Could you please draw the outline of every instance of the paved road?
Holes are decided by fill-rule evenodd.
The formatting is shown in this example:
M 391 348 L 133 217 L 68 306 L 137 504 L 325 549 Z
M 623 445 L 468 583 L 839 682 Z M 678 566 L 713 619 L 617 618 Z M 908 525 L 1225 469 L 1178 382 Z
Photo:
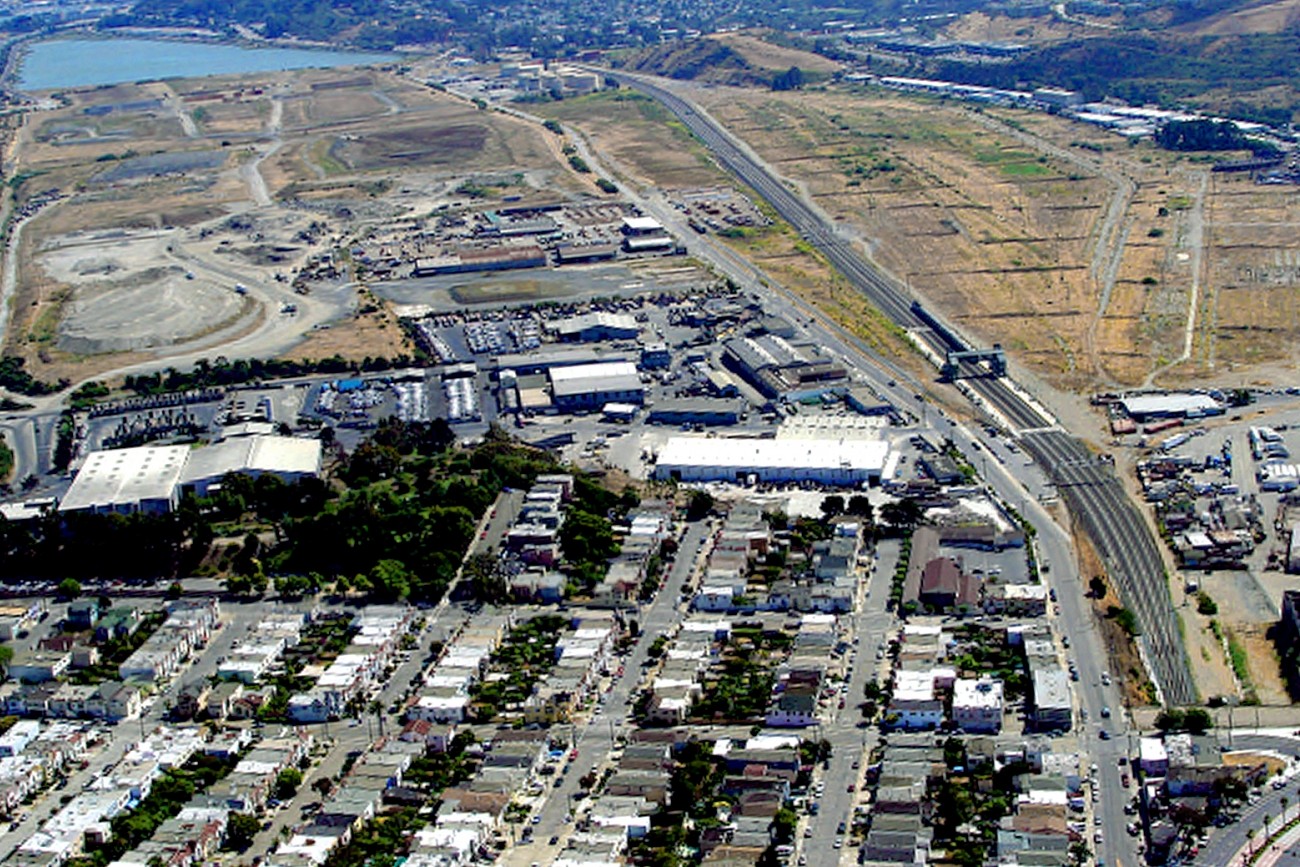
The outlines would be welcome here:
M 884 540 L 878 545 L 874 564 L 865 580 L 859 582 L 859 592 L 855 612 L 846 618 L 853 649 L 844 709 L 838 709 L 833 702 L 819 734 L 830 742 L 832 751 L 829 769 L 815 771 L 815 777 L 825 784 L 818 815 L 806 820 L 813 836 L 799 839 L 799 844 L 811 867 L 836 867 L 843 859 L 856 860 L 857 849 L 848 846 L 849 835 L 837 831 L 842 821 L 847 829 L 852 826 L 853 810 L 862 797 L 862 780 L 871 752 L 879 742 L 879 728 L 857 728 L 866 683 L 874 677 L 883 683 L 887 676 L 888 657 L 877 661 L 877 648 L 888 641 L 898 624 L 894 615 L 887 611 L 890 583 L 901 548 L 897 540 Z M 845 844 L 839 850 L 833 846 L 837 839 Z M 853 784 L 855 792 L 848 792 L 848 784 Z
M 598 774 L 608 763 L 612 746 L 619 736 L 628 734 L 632 727 L 628 720 L 632 694 L 651 646 L 657 636 L 673 633 L 685 610 L 678 602 L 681 592 L 693 579 L 705 541 L 715 530 L 713 522 L 697 522 L 688 526 L 664 587 L 651 604 L 639 613 L 640 638 L 624 661 L 624 676 L 615 681 L 603 704 L 584 724 L 580 721 L 574 726 L 579 757 L 570 763 L 567 774 L 552 778 L 553 786 L 537 814 L 539 820 L 534 827 L 534 841 L 513 847 L 505 854 L 503 863 L 525 867 L 533 862 L 548 864 L 554 860 L 575 826 L 564 819 L 575 803 L 574 796 L 580 789 L 580 780 L 593 770 Z M 561 837 L 556 847 L 548 844 L 553 835 Z
M 1208 845 L 1199 853 L 1193 863 L 1202 867 L 1222 867 L 1239 863 L 1235 858 L 1250 843 L 1246 832 L 1253 831 L 1256 846 L 1263 838 L 1264 816 L 1271 818 L 1270 829 L 1277 831 L 1281 826 L 1277 820 L 1282 814 L 1281 798 L 1288 798 L 1288 815 L 1294 818 L 1300 806 L 1300 797 L 1293 778 L 1291 782 L 1281 789 L 1274 789 L 1270 786 L 1265 786 L 1258 802 L 1243 809 L 1239 820 L 1221 829 L 1212 829 Z M 1220 740 L 1224 746 L 1239 750 L 1243 749 L 1269 751 L 1300 759 L 1300 738 L 1280 733 L 1241 733 L 1233 732 L 1230 737 L 1220 733 Z
M 1064 489 L 1067 501 L 1098 546 L 1126 604 L 1133 608 L 1141 625 L 1148 666 L 1166 701 L 1184 706 L 1198 701 L 1180 634 L 1170 617 L 1164 563 L 1154 538 L 1108 464 L 1076 472 L 1081 456 L 1088 456 L 1087 447 L 1074 437 L 1052 428 L 1053 419 L 1021 390 L 1005 378 L 973 378 L 962 383 L 969 397 L 1023 434 L 1025 446 Z M 931 312 L 919 311 L 909 293 L 865 260 L 851 242 L 836 230 L 832 221 L 778 178 L 744 142 L 734 137 L 696 105 L 647 77 L 613 73 L 615 79 L 658 100 L 694 132 L 721 164 L 765 198 L 786 221 L 821 252 L 878 309 L 900 327 L 907 328 L 935 354 L 969 348 L 969 343 Z

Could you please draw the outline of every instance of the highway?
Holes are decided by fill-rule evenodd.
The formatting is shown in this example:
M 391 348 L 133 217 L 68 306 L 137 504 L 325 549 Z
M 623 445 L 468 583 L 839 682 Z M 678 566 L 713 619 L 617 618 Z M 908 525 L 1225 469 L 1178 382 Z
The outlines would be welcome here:
M 976 377 L 963 384 L 1016 432 L 1026 448 L 1059 487 L 1068 506 L 1080 519 L 1103 559 L 1124 603 L 1133 609 L 1142 630 L 1141 647 L 1152 677 L 1164 701 L 1176 705 L 1196 704 L 1197 695 L 1173 612 L 1161 551 L 1141 515 L 1130 501 L 1110 465 L 1096 462 L 1081 440 L 1053 428 L 1055 421 L 1006 378 Z M 722 165 L 769 202 L 774 209 L 829 260 L 874 306 L 941 358 L 948 351 L 972 348 L 950 327 L 935 328 L 918 316 L 911 295 L 863 258 L 850 242 L 835 230 L 830 220 L 769 170 L 757 156 L 698 107 L 645 77 L 601 71 L 614 79 L 661 102 L 695 134 Z

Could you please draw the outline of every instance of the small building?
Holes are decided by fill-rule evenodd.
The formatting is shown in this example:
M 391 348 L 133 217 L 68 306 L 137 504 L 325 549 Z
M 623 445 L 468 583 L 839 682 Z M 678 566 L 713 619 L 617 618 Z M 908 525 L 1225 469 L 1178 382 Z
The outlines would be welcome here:
M 22 683 L 41 683 L 57 679 L 71 666 L 72 654 L 67 651 L 18 650 L 7 668 L 11 678 Z
M 665 230 L 664 225 L 654 218 L 642 216 L 630 216 L 623 219 L 621 227 L 621 231 L 624 236 L 629 238 L 654 236 L 663 234 Z
M 953 723 L 967 733 L 998 733 L 1001 729 L 1003 713 L 1003 683 L 985 676 L 976 680 L 962 679 L 955 681 L 953 689 L 952 712 Z
M 665 369 L 671 365 L 671 354 L 667 344 L 661 340 L 647 343 L 641 348 L 640 365 L 642 369 Z
M 1034 667 L 1032 671 L 1032 680 L 1030 721 L 1040 731 L 1054 730 L 1067 731 L 1072 727 L 1073 711 L 1070 698 L 1069 683 L 1066 674 L 1058 668 L 1040 668 Z
M 94 599 L 79 599 L 72 602 L 69 606 L 67 620 L 68 626 L 74 630 L 91 629 L 98 620 L 100 614 L 98 601 Z
M 641 330 L 633 315 L 603 311 L 594 311 L 581 314 L 562 320 L 551 327 L 559 340 L 565 342 L 592 342 L 635 339 Z

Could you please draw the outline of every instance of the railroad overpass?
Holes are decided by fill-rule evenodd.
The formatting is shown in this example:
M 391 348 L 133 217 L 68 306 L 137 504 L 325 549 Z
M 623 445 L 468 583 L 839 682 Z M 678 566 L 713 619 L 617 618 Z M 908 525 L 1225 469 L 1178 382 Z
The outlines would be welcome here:
M 1150 528 L 1108 463 L 1098 462 L 1082 441 L 1058 429 L 1054 421 L 1006 377 L 971 378 L 966 384 L 1014 429 L 1024 448 L 1048 473 L 1098 549 L 1124 603 L 1135 611 L 1142 633 L 1138 639 L 1152 677 L 1164 701 L 1173 705 L 1194 705 L 1198 699 L 1167 585 L 1164 561 Z M 708 148 L 722 166 L 768 201 L 778 214 L 831 262 L 872 304 L 897 325 L 914 333 L 937 358 L 973 350 L 953 330 L 925 308 L 909 292 L 866 260 L 852 244 L 835 231 L 829 219 L 777 177 L 741 142 L 701 109 L 653 81 L 626 73 L 601 70 L 603 74 L 662 103 Z

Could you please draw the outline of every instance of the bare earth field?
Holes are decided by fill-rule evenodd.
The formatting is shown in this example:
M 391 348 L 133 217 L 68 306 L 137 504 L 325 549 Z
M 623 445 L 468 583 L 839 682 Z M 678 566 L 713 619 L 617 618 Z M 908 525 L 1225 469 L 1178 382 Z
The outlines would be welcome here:
M 698 86 L 691 93 L 783 175 L 799 184 L 883 266 L 944 312 L 979 343 L 1000 342 L 1033 373 L 1055 387 L 1077 392 L 1096 388 L 1215 381 L 1239 384 L 1255 370 L 1285 371 L 1295 365 L 1296 322 L 1293 272 L 1300 263 L 1300 246 L 1292 239 L 1294 196 L 1288 188 L 1260 186 L 1236 176 L 1211 175 L 1205 162 L 1159 151 L 1150 144 L 1129 145 L 1117 137 L 1058 117 L 1001 109 L 977 112 L 965 105 L 863 88 L 817 88 L 794 94 Z
M 339 354 L 357 359 L 410 352 L 386 302 L 346 283 L 327 291 L 294 294 L 291 283 L 297 271 L 393 220 L 424 217 L 438 207 L 465 201 L 457 191 L 467 181 L 475 182 L 481 206 L 510 193 L 525 201 L 588 194 L 592 183 L 571 170 L 546 131 L 533 124 L 477 107 L 389 73 L 367 69 L 337 69 L 137 84 L 69 91 L 61 108 L 29 114 L 14 146 L 15 204 L 45 203 L 20 223 L 6 260 L 16 277 L 4 352 L 22 354 L 38 377 L 85 379 L 147 360 L 191 357 L 197 353 L 307 357 Z

